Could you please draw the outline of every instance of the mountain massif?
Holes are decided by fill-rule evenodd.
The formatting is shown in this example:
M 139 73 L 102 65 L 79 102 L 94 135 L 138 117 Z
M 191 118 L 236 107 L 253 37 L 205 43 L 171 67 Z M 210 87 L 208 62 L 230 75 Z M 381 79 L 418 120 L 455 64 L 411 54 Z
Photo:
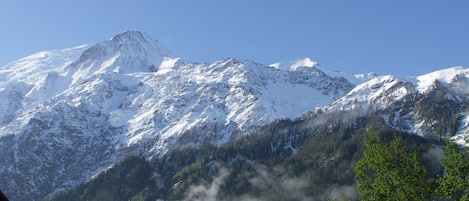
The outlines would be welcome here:
M 136 31 L 127 31 L 97 44 L 80 46 L 68 49 L 40 52 L 13 62 L 0 68 L 0 173 L 0 189 L 12 200 L 42 200 L 97 177 L 127 158 L 136 156 L 153 161 L 161 161 L 175 152 L 186 149 L 195 150 L 208 144 L 218 147 L 240 145 L 238 139 L 250 139 L 269 128 L 293 131 L 299 135 L 288 135 L 291 140 L 284 140 L 281 147 L 288 147 L 290 155 L 296 153 L 311 136 L 337 133 L 341 128 L 352 129 L 375 117 L 381 118 L 383 127 L 424 137 L 431 140 L 452 139 L 462 145 L 469 146 L 469 70 L 462 67 L 449 68 L 415 77 L 378 76 L 374 74 L 348 75 L 341 73 L 329 73 L 308 58 L 296 61 L 266 65 L 246 60 L 231 58 L 205 63 L 187 61 L 174 55 L 144 33 Z M 296 120 L 287 126 L 277 126 L 286 119 Z M 270 142 L 271 154 L 279 147 Z M 244 156 L 235 153 L 230 159 Z

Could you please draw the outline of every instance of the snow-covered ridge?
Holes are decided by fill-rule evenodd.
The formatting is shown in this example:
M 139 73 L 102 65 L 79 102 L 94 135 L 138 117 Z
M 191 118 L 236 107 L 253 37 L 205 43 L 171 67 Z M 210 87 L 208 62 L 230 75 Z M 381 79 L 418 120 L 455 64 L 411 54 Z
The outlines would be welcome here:
M 89 45 L 82 45 L 72 48 L 64 49 L 60 50 L 44 51 L 36 53 L 8 64 L 0 68 L 0 89 L 5 87 L 9 82 L 17 82 L 19 81 L 29 85 L 33 85 L 45 75 L 49 72 L 63 73 L 65 67 L 69 65 L 78 59 L 83 52 L 91 46 Z
M 279 62 L 271 64 L 268 66 L 277 69 L 293 71 L 307 70 L 311 71 L 316 69 L 332 77 L 339 77 L 344 78 L 348 81 L 354 85 L 357 85 L 377 77 L 379 76 L 373 72 L 369 73 L 355 74 L 350 74 L 345 72 L 333 70 L 333 71 L 320 67 L 319 63 L 314 61 L 309 58 L 305 58 L 303 59 L 288 61 Z
M 402 84 L 402 81 L 395 77 L 390 75 L 385 76 L 380 76 L 372 79 L 364 83 L 358 85 L 344 96 L 338 100 L 331 104 L 322 108 L 326 111 L 349 110 L 357 108 L 357 107 L 367 109 L 372 105 L 377 108 L 384 108 L 396 101 L 400 100 L 406 95 L 410 92 L 407 85 Z M 390 97 L 385 99 L 382 97 Z
M 417 83 L 417 88 L 420 93 L 423 93 L 432 88 L 435 82 L 438 81 L 443 84 L 450 86 L 456 83 L 461 83 L 462 86 L 459 90 L 463 91 L 469 95 L 469 87 L 467 87 L 469 83 L 468 81 L 469 77 L 469 70 L 459 66 L 460 67 L 455 67 L 441 70 L 433 72 L 420 76 L 416 77 Z
M 212 63 L 194 63 L 173 55 L 145 33 L 134 31 L 127 31 L 100 43 L 67 49 L 41 52 L 19 60 L 0 68 L 0 162 L 0 177 L 9 182 L 0 182 L 0 189 L 17 195 L 11 200 L 37 200 L 58 190 L 70 188 L 113 165 L 122 157 L 134 155 L 157 157 L 178 146 L 199 145 L 205 142 L 220 144 L 228 143 L 237 136 L 251 133 L 261 126 L 280 118 L 294 118 L 320 107 L 323 112 L 360 109 L 364 114 L 370 111 L 380 111 L 389 124 L 416 133 L 434 122 L 429 122 L 411 108 L 404 108 L 415 100 L 429 94 L 436 90 L 447 91 L 445 98 L 456 105 L 467 103 L 469 81 L 467 70 L 461 67 L 448 69 L 414 78 L 401 78 L 393 76 L 378 76 L 372 73 L 355 75 L 325 70 L 309 58 L 288 62 L 266 65 L 247 60 L 231 58 L 221 59 Z M 462 124 L 457 130 L 458 142 L 463 142 L 469 130 L 468 111 L 459 111 Z
M 74 64 L 70 65 L 69 70 L 73 78 L 72 84 L 81 82 L 94 75 L 108 73 L 124 73 L 147 72 L 152 72 L 157 71 L 159 67 L 165 59 L 175 58 L 169 51 L 159 45 L 157 41 L 152 39 L 144 33 L 136 31 L 128 31 L 117 35 L 108 40 L 89 47 Z
M 447 104 L 455 104 L 454 108 L 446 108 L 453 109 L 453 118 L 458 119 L 456 123 L 460 125 L 456 130 L 451 130 L 455 133 L 439 133 L 443 135 L 455 135 L 452 139 L 465 146 L 469 146 L 469 95 L 469 69 L 461 67 L 454 67 L 433 72 L 417 77 L 397 77 L 389 75 L 376 77 L 368 81 L 358 85 L 344 96 L 336 101 L 320 109 L 323 111 L 329 112 L 336 111 L 347 111 L 354 110 L 359 111 L 363 115 L 375 112 L 381 113 L 391 126 L 401 130 L 422 135 L 434 132 L 442 132 L 444 131 L 434 129 L 435 121 L 441 120 L 430 119 L 424 114 L 428 111 L 419 110 L 421 102 L 430 102 L 445 101 L 445 105 L 439 107 L 448 107 Z M 435 104 L 433 103 L 421 103 L 424 104 Z M 446 132 L 450 132 L 447 128 Z
M 176 57 L 143 32 L 127 31 L 100 43 L 63 50 L 47 51 L 35 54 L 0 68 L 0 123 L 0 155 L 0 177 L 12 182 L 0 184 L 0 189 L 11 192 L 28 192 L 17 196 L 16 200 L 32 200 L 43 197 L 59 189 L 66 189 L 111 166 L 122 157 L 135 154 L 154 158 L 177 146 L 188 144 L 198 145 L 205 142 L 228 143 L 239 135 L 251 133 L 264 124 L 280 118 L 295 118 L 306 112 L 325 105 L 347 93 L 354 86 L 342 77 L 332 77 L 315 67 L 316 63 L 308 59 L 293 64 L 287 69 L 277 69 L 251 61 L 229 58 L 205 64 L 195 63 Z
M 279 62 L 272 64 L 269 65 L 270 67 L 278 69 L 285 70 L 295 71 L 299 69 L 300 68 L 311 68 L 318 67 L 318 63 L 314 61 L 313 61 L 309 58 L 304 58 L 304 59 L 289 61 L 283 62 Z
M 344 106 L 353 102 L 354 107 L 358 106 L 359 103 L 371 104 L 374 100 L 385 97 L 391 101 L 398 101 L 403 98 L 406 94 L 415 93 L 426 94 L 437 86 L 435 85 L 442 85 L 450 90 L 452 90 L 458 94 L 464 95 L 469 94 L 469 89 L 464 86 L 469 86 L 469 69 L 461 67 L 454 67 L 433 72 L 417 77 L 398 77 L 390 75 L 382 76 L 375 76 L 371 74 L 372 79 L 357 85 L 343 97 L 331 104 L 324 107 L 327 110 L 334 109 L 347 110 Z M 378 105 L 379 108 L 383 108 L 387 105 Z M 386 95 L 392 90 L 391 97 Z

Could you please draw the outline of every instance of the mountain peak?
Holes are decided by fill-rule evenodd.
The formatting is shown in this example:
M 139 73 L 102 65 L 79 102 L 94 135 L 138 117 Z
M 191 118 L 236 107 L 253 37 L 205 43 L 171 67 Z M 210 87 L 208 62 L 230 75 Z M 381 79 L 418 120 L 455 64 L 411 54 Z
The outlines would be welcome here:
M 125 31 L 120 33 L 111 38 L 111 40 L 125 38 L 143 38 L 152 40 L 151 37 L 147 36 L 149 35 L 141 31 L 133 30 L 127 30 Z
M 116 35 L 110 39 L 110 42 L 121 45 L 122 46 L 138 46 L 142 47 L 146 46 L 150 48 L 151 49 L 155 49 L 157 50 L 159 55 L 163 57 L 173 57 L 171 53 L 160 45 L 157 40 L 155 40 L 147 34 L 143 32 L 139 31 L 130 30 L 126 31 Z
M 296 60 L 283 62 L 279 62 L 272 64 L 268 65 L 271 67 L 278 69 L 288 70 L 292 71 L 296 71 L 301 69 L 305 67 L 311 68 L 318 67 L 319 65 L 317 62 L 313 61 L 309 58 L 304 58 L 302 59 Z
M 455 82 L 462 82 L 466 83 L 469 82 L 469 69 L 459 66 L 458 67 L 454 67 L 440 70 L 425 74 L 417 77 L 418 86 L 417 89 L 422 93 L 428 90 L 429 89 L 431 89 L 435 81 L 438 81 L 443 83 L 448 84 Z M 465 88 L 467 87 L 462 87 Z
M 185 146 L 200 145 L 209 142 L 220 144 L 229 143 L 238 136 L 252 133 L 265 124 L 283 118 L 297 118 L 302 114 L 322 106 L 321 113 L 353 110 L 350 119 L 376 109 L 381 111 L 389 125 L 404 125 L 403 129 L 413 132 L 432 127 L 434 120 L 421 118 L 414 111 L 414 99 L 424 104 L 433 103 L 432 99 L 416 99 L 427 95 L 417 93 L 418 87 L 431 86 L 435 79 L 442 83 L 450 97 L 469 97 L 469 70 L 460 68 L 447 69 L 422 76 L 409 82 L 390 76 L 376 77 L 375 73 L 352 77 L 363 83 L 354 87 L 340 71 L 330 73 L 308 58 L 272 64 L 269 68 L 253 61 L 231 58 L 218 60 L 212 63 L 195 63 L 174 57 L 147 34 L 139 31 L 126 31 L 94 45 L 61 50 L 42 52 L 12 63 L 0 69 L 0 164 L 0 177 L 12 182 L 0 182 L 0 188 L 13 194 L 15 200 L 39 200 L 51 194 L 78 184 L 107 169 L 126 156 L 137 155 L 150 158 L 164 155 L 170 150 Z M 457 134 L 469 135 L 468 98 L 455 98 L 443 103 L 449 103 L 448 123 L 442 121 L 446 126 L 458 121 Z M 326 122 L 329 117 L 313 122 Z M 336 100 L 333 104 L 323 106 Z
M 142 43 L 151 43 L 149 44 L 156 42 L 156 40 L 153 40 L 150 36 L 143 32 L 139 31 L 137 31 L 129 30 L 118 34 L 114 36 L 110 39 L 113 42 L 123 44 Z
M 104 41 L 94 45 L 87 49 L 81 56 L 77 63 L 78 74 L 74 76 L 83 79 L 95 74 L 110 73 L 108 72 L 119 73 L 148 72 L 155 72 L 166 58 L 175 58 L 168 50 L 164 48 L 155 40 L 143 32 L 137 31 L 126 31 L 113 37 L 109 40 Z

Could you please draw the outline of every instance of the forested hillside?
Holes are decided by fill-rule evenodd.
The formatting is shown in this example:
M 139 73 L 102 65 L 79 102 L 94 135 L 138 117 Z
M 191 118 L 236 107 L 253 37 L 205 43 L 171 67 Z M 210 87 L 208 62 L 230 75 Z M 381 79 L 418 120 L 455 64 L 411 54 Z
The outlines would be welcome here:
M 388 128 L 383 119 L 377 116 L 356 119 L 352 121 L 345 116 L 329 115 L 329 124 L 318 126 L 317 118 L 304 118 L 293 121 L 281 120 L 265 126 L 255 134 L 243 137 L 230 144 L 218 147 L 208 144 L 198 147 L 182 147 L 159 158 L 149 161 L 136 157 L 128 157 L 118 165 L 104 172 L 91 181 L 72 190 L 58 194 L 48 199 L 49 201 L 64 200 L 218 200 L 359 200 L 353 166 L 361 159 L 364 148 L 364 141 L 370 130 L 376 130 L 383 143 L 388 144 L 397 137 L 402 139 L 406 148 L 416 152 L 422 163 L 430 185 L 434 183 L 443 170 L 439 162 L 442 156 L 438 141 L 430 141 L 419 136 L 404 133 Z

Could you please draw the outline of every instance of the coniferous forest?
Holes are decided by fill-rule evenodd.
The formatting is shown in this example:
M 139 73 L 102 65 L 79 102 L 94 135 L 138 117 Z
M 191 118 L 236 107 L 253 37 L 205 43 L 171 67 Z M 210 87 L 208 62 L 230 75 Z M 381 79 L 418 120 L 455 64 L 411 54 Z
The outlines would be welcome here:
M 106 171 L 87 183 L 82 184 L 72 190 L 59 193 L 47 199 L 51 201 L 66 200 L 130 200 L 134 201 L 167 200 L 395 200 L 468 200 L 469 190 L 469 160 L 467 151 L 441 138 L 425 138 L 388 128 L 380 116 L 373 116 L 353 119 L 333 114 L 326 118 L 328 123 L 317 127 L 318 118 L 302 118 L 295 120 L 279 120 L 263 127 L 257 133 L 241 137 L 233 143 L 217 147 L 209 143 L 198 146 L 175 149 L 162 157 L 149 160 L 131 156 L 126 158 L 118 165 Z

